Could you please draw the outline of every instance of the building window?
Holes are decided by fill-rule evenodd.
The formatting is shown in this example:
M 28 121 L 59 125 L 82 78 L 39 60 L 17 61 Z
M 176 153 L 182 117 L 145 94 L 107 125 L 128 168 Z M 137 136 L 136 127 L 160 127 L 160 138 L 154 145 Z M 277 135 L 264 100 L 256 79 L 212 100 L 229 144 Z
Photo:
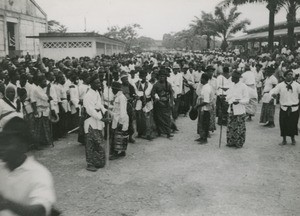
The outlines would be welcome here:
M 92 42 L 43 42 L 43 48 L 91 48 L 92 46 Z
M 69 44 L 69 48 L 91 48 L 92 46 L 92 42 L 68 42 Z
M 43 48 L 68 48 L 68 46 L 67 42 L 44 42 L 43 44 Z

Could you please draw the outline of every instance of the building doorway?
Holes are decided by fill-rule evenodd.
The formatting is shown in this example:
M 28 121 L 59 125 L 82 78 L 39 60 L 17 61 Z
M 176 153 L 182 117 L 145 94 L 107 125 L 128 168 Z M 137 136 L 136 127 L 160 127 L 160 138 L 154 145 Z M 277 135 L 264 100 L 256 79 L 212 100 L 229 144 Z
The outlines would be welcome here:
M 9 56 L 12 57 L 16 57 L 14 56 L 18 55 L 18 52 L 16 48 L 17 44 L 16 30 L 17 25 L 16 23 L 8 22 L 7 23 L 7 36 L 8 44 Z

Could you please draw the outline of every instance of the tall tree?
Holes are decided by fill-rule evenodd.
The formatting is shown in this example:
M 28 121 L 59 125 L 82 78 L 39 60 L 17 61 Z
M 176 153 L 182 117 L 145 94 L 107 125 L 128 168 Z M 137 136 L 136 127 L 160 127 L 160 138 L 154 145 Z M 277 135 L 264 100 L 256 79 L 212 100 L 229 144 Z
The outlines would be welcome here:
M 108 28 L 108 32 L 104 34 L 106 36 L 117 39 L 122 40 L 127 43 L 127 49 L 130 49 L 132 45 L 133 40 L 137 38 L 138 35 L 137 30 L 142 28 L 141 27 L 139 24 L 131 24 L 133 25 L 128 25 L 121 28 L 118 26 L 113 26 Z
M 231 35 L 237 33 L 238 31 L 245 30 L 246 26 L 250 24 L 250 21 L 246 19 L 241 21 L 239 21 L 239 16 L 240 18 L 241 13 L 237 11 L 237 6 L 233 7 L 227 11 L 224 7 L 216 7 L 215 10 L 215 29 L 216 31 L 222 38 L 223 39 L 221 47 L 224 52 L 227 49 L 228 45 L 227 40 Z M 229 11 L 229 13 L 225 13 Z
M 269 24 L 268 43 L 268 47 L 270 51 L 272 51 L 274 46 L 274 37 L 275 19 L 275 15 L 278 11 L 280 7 L 282 7 L 283 4 L 285 0 L 224 0 L 218 5 L 221 6 L 227 6 L 231 4 L 238 5 L 240 5 L 248 3 L 259 3 L 257 2 L 263 3 L 267 3 L 267 6 L 266 6 L 269 11 Z
M 196 19 L 192 21 L 192 25 L 191 23 L 190 26 L 195 35 L 207 36 L 206 37 L 207 45 L 207 49 L 210 49 L 210 45 L 211 39 L 212 36 L 216 36 L 218 35 L 216 31 L 215 21 L 213 16 L 211 13 L 207 13 L 202 11 L 202 13 L 201 18 L 197 17 L 194 18 Z
M 287 12 L 287 21 L 288 35 L 287 44 L 288 42 L 288 47 L 292 50 L 294 50 L 295 46 L 294 28 L 295 28 L 297 20 L 296 15 L 296 13 L 300 6 L 300 0 L 286 0 L 282 2 L 282 6 Z
M 49 20 L 48 23 L 48 32 L 64 33 L 67 31 L 67 27 L 59 22 L 55 20 Z

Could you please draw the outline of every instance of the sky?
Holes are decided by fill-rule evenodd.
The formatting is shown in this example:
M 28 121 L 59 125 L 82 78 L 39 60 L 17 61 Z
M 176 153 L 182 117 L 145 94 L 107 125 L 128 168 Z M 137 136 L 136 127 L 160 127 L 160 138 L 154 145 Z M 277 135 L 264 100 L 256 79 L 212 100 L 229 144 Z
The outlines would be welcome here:
M 85 27 L 84 21 L 86 18 L 86 27 L 87 31 L 95 31 L 101 34 L 106 33 L 108 27 L 116 25 L 122 27 L 129 24 L 137 23 L 141 25 L 142 29 L 138 30 L 139 36 L 146 36 L 161 41 L 164 34 L 180 31 L 187 28 L 195 16 L 201 17 L 201 11 L 210 12 L 214 12 L 215 6 L 222 0 L 35 0 L 48 15 L 48 20 L 54 19 L 67 26 L 69 32 L 83 32 Z M 242 14 L 240 19 L 248 19 L 252 22 L 248 29 L 268 24 L 268 11 L 264 4 L 246 4 L 237 8 Z M 275 22 L 286 21 L 286 12 L 283 8 L 275 17 Z

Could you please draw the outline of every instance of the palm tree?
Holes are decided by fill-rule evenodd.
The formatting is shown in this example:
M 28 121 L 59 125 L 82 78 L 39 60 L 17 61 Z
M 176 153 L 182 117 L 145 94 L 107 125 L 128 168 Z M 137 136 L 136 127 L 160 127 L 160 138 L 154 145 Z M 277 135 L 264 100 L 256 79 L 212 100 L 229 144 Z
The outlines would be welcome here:
M 231 4 L 238 5 L 240 5 L 248 3 L 267 3 L 267 6 L 266 6 L 269 11 L 269 25 L 268 42 L 268 46 L 270 51 L 274 50 L 273 49 L 274 43 L 274 37 L 275 19 L 275 15 L 278 11 L 283 5 L 286 0 L 224 0 L 218 5 L 221 6 L 227 6 Z
M 202 11 L 202 13 L 201 18 L 197 17 L 195 17 L 195 20 L 191 21 L 194 23 L 190 24 L 191 29 L 194 33 L 196 35 L 206 36 L 207 45 L 207 49 L 210 49 L 210 45 L 211 39 L 212 36 L 216 36 L 218 35 L 216 31 L 214 30 L 216 29 L 215 22 L 213 15 L 210 13 L 206 13 Z
M 215 22 L 216 32 L 220 34 L 218 35 L 221 36 L 223 40 L 221 46 L 222 50 L 224 51 L 226 50 L 228 46 L 227 39 L 233 34 L 237 33 L 238 31 L 245 30 L 246 26 L 250 24 L 250 21 L 246 19 L 241 21 L 238 21 L 239 16 L 240 18 L 241 13 L 237 12 L 237 8 L 236 6 L 231 8 L 228 14 L 226 14 L 224 8 L 218 7 L 215 8 Z
M 283 0 L 282 6 L 287 12 L 287 20 L 288 36 L 287 40 L 288 46 L 291 50 L 294 50 L 295 43 L 294 34 L 294 29 L 297 21 L 296 18 L 296 13 L 300 6 L 300 0 L 285 0 L 284 2 Z

